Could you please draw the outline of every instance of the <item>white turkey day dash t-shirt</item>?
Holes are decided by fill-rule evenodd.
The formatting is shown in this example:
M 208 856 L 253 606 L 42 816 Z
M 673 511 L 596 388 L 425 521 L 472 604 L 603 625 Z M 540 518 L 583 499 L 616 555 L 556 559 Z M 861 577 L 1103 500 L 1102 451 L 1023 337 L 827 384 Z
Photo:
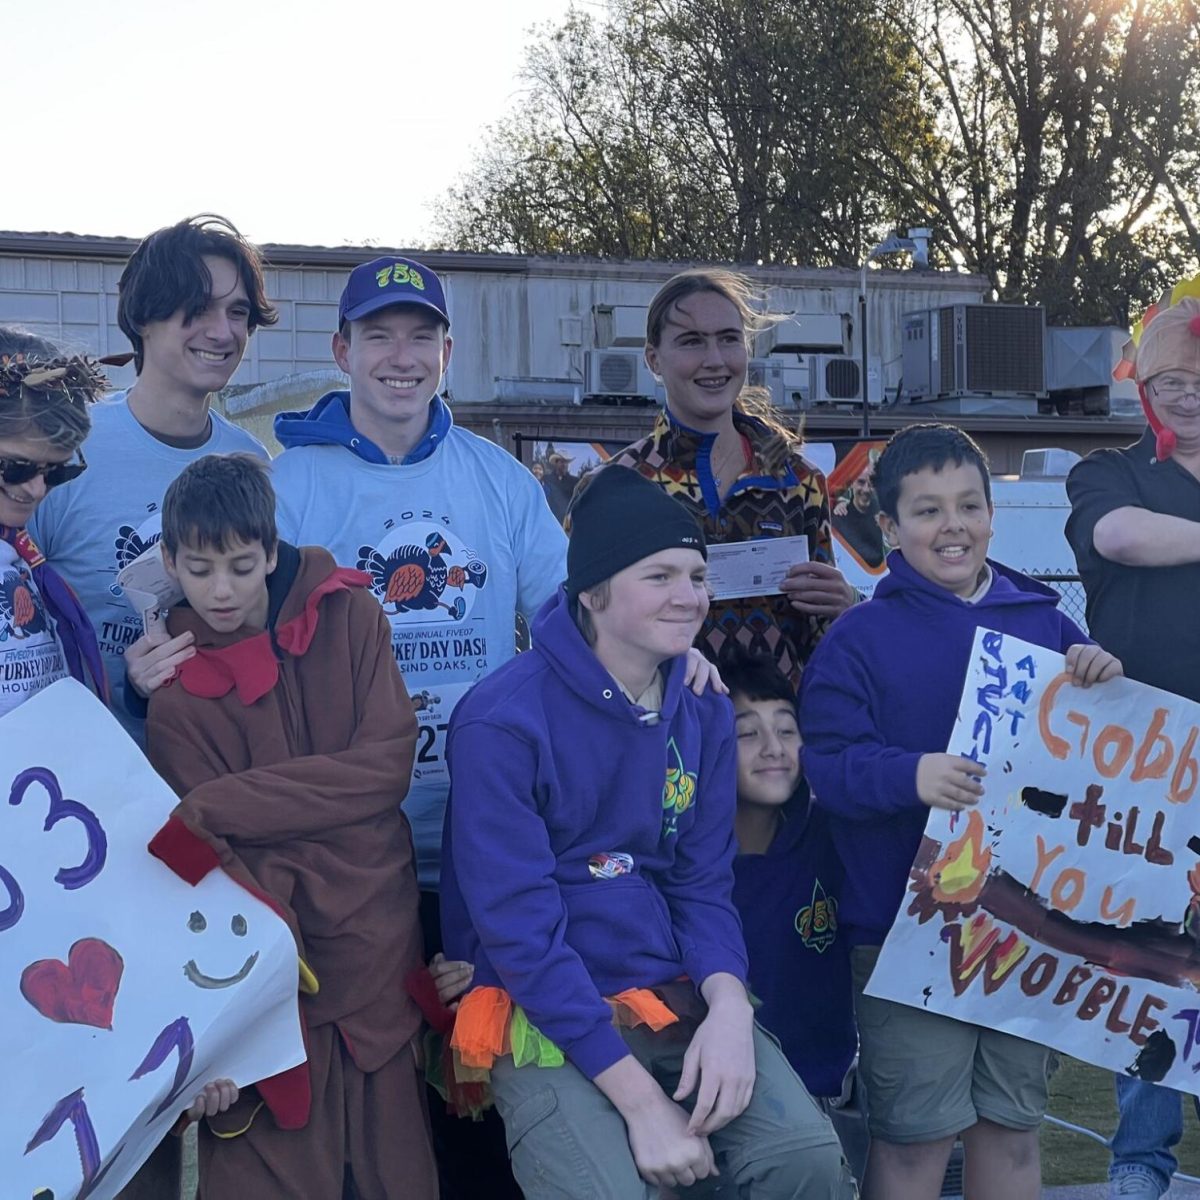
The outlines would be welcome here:
M 23 561 L 9 542 L 0 539 L 0 716 L 5 715 L 42 690 L 68 675 L 63 650 L 29 566 Z

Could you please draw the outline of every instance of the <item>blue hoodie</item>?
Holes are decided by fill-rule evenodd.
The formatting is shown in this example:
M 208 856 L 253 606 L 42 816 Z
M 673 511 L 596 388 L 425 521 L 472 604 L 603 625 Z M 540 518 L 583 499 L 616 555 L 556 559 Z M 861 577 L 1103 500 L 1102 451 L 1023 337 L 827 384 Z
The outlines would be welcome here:
M 918 574 L 896 550 L 888 557 L 889 574 L 880 581 L 871 600 L 842 614 L 818 646 L 802 679 L 800 706 L 805 773 L 819 805 L 830 813 L 835 844 L 847 871 L 841 913 L 850 944 L 881 944 L 895 919 L 929 811 L 916 794 L 916 768 L 923 753 L 945 752 L 954 726 L 976 628 L 993 629 L 1058 652 L 1090 639 L 1057 608 L 1058 593 L 1033 579 L 989 560 L 995 579 L 986 595 L 972 604 Z
M 357 430 L 351 422 L 349 406 L 351 394 L 347 391 L 331 391 L 320 398 L 311 410 L 282 412 L 276 415 L 273 426 L 276 438 L 286 450 L 301 446 L 341 445 L 351 450 L 364 461 L 387 466 L 391 460 L 375 443 Z M 404 459 L 402 465 L 409 465 L 426 460 L 447 436 L 453 426 L 450 410 L 441 398 L 435 395 L 430 402 L 428 425 L 421 439 Z
M 726 972 L 745 981 L 746 959 L 740 925 L 731 900 L 736 757 L 731 703 L 710 692 L 698 698 L 683 685 L 684 658 L 663 665 L 664 693 L 659 723 L 647 722 L 589 648 L 570 615 L 563 589 L 539 612 L 532 629 L 533 647 L 476 685 L 454 712 L 448 739 L 451 790 L 443 849 L 442 920 L 446 956 L 475 963 L 475 985 L 503 987 L 535 1026 L 591 1078 L 629 1053 L 604 998 L 629 989 L 661 985 L 686 974 L 698 988 L 713 973 Z
M 810 805 L 808 787 L 804 784 L 785 808 L 777 832 L 765 854 L 739 854 L 735 860 L 734 901 L 742 921 L 749 961 L 750 987 L 761 1003 L 757 1019 L 778 1038 L 789 1061 L 813 1097 L 839 1096 L 857 1045 L 848 944 L 839 926 L 844 871 L 833 846 L 827 813 Z

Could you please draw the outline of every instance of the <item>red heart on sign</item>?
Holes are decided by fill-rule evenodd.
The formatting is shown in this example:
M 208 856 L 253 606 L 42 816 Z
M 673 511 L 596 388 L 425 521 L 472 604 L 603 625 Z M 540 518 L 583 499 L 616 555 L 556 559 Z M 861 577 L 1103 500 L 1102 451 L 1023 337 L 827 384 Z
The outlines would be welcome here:
M 20 991 L 41 1015 L 55 1022 L 84 1024 L 111 1030 L 113 1010 L 123 971 L 123 960 L 116 950 L 98 937 L 78 940 L 70 949 L 67 963 L 52 959 L 40 960 L 29 965 L 22 971 Z

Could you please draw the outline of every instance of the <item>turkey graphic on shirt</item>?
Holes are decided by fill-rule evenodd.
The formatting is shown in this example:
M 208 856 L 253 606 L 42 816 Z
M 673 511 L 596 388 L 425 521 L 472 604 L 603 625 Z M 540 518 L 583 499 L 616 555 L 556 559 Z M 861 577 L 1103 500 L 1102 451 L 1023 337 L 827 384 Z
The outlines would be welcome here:
M 386 612 L 393 614 L 445 611 L 451 621 L 461 621 L 470 609 L 463 594 L 467 588 L 482 589 L 486 583 L 488 572 L 487 565 L 464 548 L 454 549 L 445 534 L 434 529 L 420 533 L 411 541 L 402 541 L 390 548 L 365 545 L 359 547 L 357 568 L 371 575 L 373 591 Z
M 20 640 L 48 631 L 49 623 L 44 605 L 33 584 L 30 571 L 24 565 L 5 569 L 0 576 L 0 642 L 12 638 Z

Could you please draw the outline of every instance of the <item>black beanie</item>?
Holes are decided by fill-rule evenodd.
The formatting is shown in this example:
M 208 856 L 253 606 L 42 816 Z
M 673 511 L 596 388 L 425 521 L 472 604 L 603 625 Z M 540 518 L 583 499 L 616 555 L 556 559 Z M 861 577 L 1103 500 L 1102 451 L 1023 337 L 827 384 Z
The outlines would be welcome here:
M 665 549 L 682 548 L 698 550 L 707 560 L 707 550 L 702 529 L 684 506 L 635 470 L 617 465 L 601 468 L 577 497 L 570 508 L 571 531 L 567 555 L 567 594 L 572 600 L 635 563 Z

